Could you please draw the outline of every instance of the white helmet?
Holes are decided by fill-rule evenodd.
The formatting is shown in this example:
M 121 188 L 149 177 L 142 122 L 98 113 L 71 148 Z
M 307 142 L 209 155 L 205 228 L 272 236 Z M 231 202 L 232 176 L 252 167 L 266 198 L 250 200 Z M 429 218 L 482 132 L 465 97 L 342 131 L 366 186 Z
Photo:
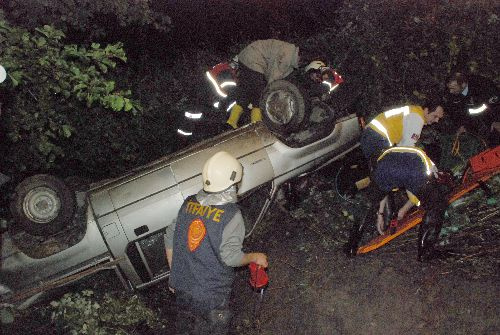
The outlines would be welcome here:
M 317 60 L 311 62 L 304 68 L 304 72 L 306 72 L 306 73 L 311 70 L 318 70 L 323 67 L 326 67 L 326 65 L 323 61 Z
M 227 189 L 231 186 L 241 181 L 243 169 L 239 161 L 230 154 L 224 151 L 219 151 L 207 160 L 203 168 L 202 174 L 203 182 L 203 189 L 207 192 L 214 193 L 223 191 Z

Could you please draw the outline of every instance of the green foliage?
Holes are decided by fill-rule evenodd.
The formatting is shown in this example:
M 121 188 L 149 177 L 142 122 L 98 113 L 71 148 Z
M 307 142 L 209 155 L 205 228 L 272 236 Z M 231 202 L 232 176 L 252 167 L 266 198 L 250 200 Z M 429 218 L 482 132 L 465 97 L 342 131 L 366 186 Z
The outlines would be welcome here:
M 201 105 L 210 105 L 204 72 L 211 66 L 239 52 L 249 41 L 240 41 L 227 47 L 225 55 L 216 55 L 209 42 L 204 46 L 179 50 L 172 44 L 135 53 L 137 58 L 125 67 L 120 66 L 125 57 L 120 43 L 105 47 L 95 43 L 87 47 L 64 44 L 64 35 L 60 30 L 45 27 L 33 32 L 10 27 L 15 33 L 8 33 L 3 27 L 0 32 L 0 63 L 8 57 L 14 62 L 9 69 L 9 98 L 3 107 L 1 135 L 8 133 L 8 150 L 2 154 L 11 162 L 10 170 L 18 169 L 31 173 L 58 167 L 59 171 L 82 171 L 97 178 L 121 174 L 124 170 L 146 163 L 183 146 L 175 135 L 176 123 L 186 109 Z M 498 81 L 498 61 L 497 57 L 499 10 L 493 1 L 424 1 L 369 0 L 346 2 L 336 10 L 334 27 L 304 41 L 294 37 L 295 43 L 327 54 L 346 81 L 344 90 L 338 90 L 337 95 L 346 92 L 356 104 L 351 110 L 371 115 L 399 103 L 420 103 L 429 92 L 444 92 L 444 80 L 453 67 L 462 66 Z M 31 1 L 29 6 L 18 0 L 6 1 L 9 16 L 29 27 L 48 19 L 74 30 L 84 30 L 87 36 L 106 29 L 108 19 L 126 26 L 152 23 L 147 13 L 155 12 L 151 1 L 113 1 L 102 4 L 85 0 L 59 2 L 42 0 Z M 138 114 L 127 88 L 132 88 L 135 97 L 145 104 Z M 113 113 L 108 110 L 123 110 L 131 113 Z M 287 36 L 272 36 L 288 40 Z M 5 49 L 6 42 L 13 46 Z M 16 44 L 7 41 L 14 39 L 15 35 Z
M 50 26 L 39 27 L 33 32 L 11 26 L 6 20 L 0 20 L 0 61 L 7 71 L 10 79 L 3 84 L 7 96 L 3 110 L 6 135 L 11 144 L 8 159 L 18 171 L 46 170 L 55 166 L 57 159 L 67 155 L 65 143 L 81 129 L 75 128 L 78 119 L 92 107 L 100 107 L 115 111 L 136 111 L 141 107 L 130 99 L 130 90 L 118 90 L 114 81 L 107 79 L 108 72 L 117 66 L 117 61 L 126 61 L 125 53 L 120 42 L 103 47 L 95 43 L 88 47 L 64 44 L 64 33 Z
M 89 39 L 104 36 L 109 28 L 117 26 L 124 27 L 149 26 L 159 31 L 166 31 L 170 28 L 171 22 L 170 17 L 164 14 L 154 5 L 154 1 L 148 0 L 120 0 L 104 1 L 82 0 L 61 1 L 55 0 L 7 0 L 4 5 L 9 19 L 27 28 L 33 28 L 49 24 L 54 25 L 63 31 L 70 30 L 84 33 Z
M 207 96 L 210 91 L 204 72 L 224 57 L 215 56 L 206 50 L 191 49 L 189 53 L 179 53 L 173 48 L 168 56 L 176 58 L 176 63 L 166 63 L 164 58 L 159 59 L 146 54 L 132 62 L 127 67 L 119 68 L 117 74 L 121 81 L 129 84 L 135 97 L 143 103 L 141 112 L 132 117 L 127 113 L 107 113 L 99 108 L 91 108 L 74 118 L 73 126 L 80 130 L 65 142 L 66 153 L 65 160 L 69 169 L 76 170 L 97 179 L 120 175 L 130 169 L 150 162 L 175 150 L 183 148 L 186 144 L 180 141 L 176 133 L 177 121 L 183 117 L 185 111 L 198 106 L 210 106 L 212 102 Z M 127 103 L 125 99 L 123 108 L 127 109 Z
M 51 302 L 52 314 L 52 319 L 56 326 L 66 334 L 89 334 L 94 335 L 119 334 L 126 335 L 135 325 L 144 324 L 151 328 L 161 327 L 160 321 L 152 310 L 145 306 L 141 300 L 135 295 L 128 297 L 124 295 L 118 296 L 108 293 L 101 297 L 96 297 L 93 291 L 89 290 L 85 290 L 78 293 L 67 293 L 60 300 Z
M 455 1 L 421 1 L 372 0 L 345 2 L 336 15 L 336 23 L 340 26 L 314 37 L 307 41 L 310 46 L 326 52 L 343 75 L 350 92 L 356 92 L 358 104 L 357 108 L 366 114 L 375 114 L 392 105 L 409 102 L 418 103 L 431 92 L 444 92 L 446 76 L 456 67 L 464 68 L 495 80 L 499 79 L 499 61 L 497 56 L 500 39 L 499 30 L 499 6 L 496 2 L 463 0 Z
M 468 133 L 462 133 L 457 139 L 456 135 L 444 135 L 440 136 L 439 141 L 442 150 L 439 165 L 440 169 L 445 170 L 449 170 L 455 176 L 460 177 L 464 172 L 468 162 L 471 157 L 486 149 L 486 144 L 476 136 Z
M 12 308 L 7 307 L 4 307 L 0 308 L 0 324 L 11 324 L 13 321 L 14 323 L 14 314 L 12 310 Z

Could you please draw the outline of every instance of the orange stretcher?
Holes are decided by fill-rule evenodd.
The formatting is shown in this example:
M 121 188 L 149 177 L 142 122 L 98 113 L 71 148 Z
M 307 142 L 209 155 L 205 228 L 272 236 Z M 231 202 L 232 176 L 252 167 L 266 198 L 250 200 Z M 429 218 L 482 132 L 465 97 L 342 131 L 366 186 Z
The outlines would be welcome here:
M 461 180 L 461 184 L 453 188 L 450 193 L 448 201 L 451 203 L 463 196 L 500 172 L 500 145 L 494 148 L 486 150 L 470 158 L 466 169 Z M 373 239 L 366 244 L 359 247 L 357 253 L 358 254 L 368 253 L 384 245 L 418 224 L 422 221 L 425 212 L 422 208 L 410 214 L 402 220 L 398 222 L 396 229 L 388 232 Z

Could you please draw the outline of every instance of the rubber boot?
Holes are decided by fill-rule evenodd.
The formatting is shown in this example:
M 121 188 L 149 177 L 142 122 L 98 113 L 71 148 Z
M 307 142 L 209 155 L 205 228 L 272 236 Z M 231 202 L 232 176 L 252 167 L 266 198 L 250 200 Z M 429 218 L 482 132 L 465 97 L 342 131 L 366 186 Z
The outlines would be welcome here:
M 344 248 L 345 253 L 349 256 L 353 257 L 357 255 L 357 253 L 358 247 L 362 237 L 364 230 L 364 225 L 359 223 L 360 222 L 354 222 L 353 226 L 352 226 L 348 242 L 347 243 Z
M 347 244 L 345 245 L 344 250 L 348 256 L 352 257 L 356 256 L 358 250 L 359 244 L 362 238 L 366 224 L 369 219 L 370 213 L 373 212 L 373 208 L 371 206 L 364 210 L 366 211 L 362 214 L 360 219 L 354 221 Z
M 435 252 L 435 246 L 439 239 L 439 235 L 442 227 L 442 220 L 444 212 L 436 209 L 433 209 L 428 212 L 423 220 L 419 229 L 418 235 L 418 239 L 417 260 L 421 262 L 426 261 L 431 259 Z
M 236 104 L 232 107 L 228 120 L 225 122 L 229 125 L 234 129 L 238 128 L 238 122 L 240 118 L 242 113 L 243 113 L 243 109 L 240 105 Z
M 435 179 L 432 179 L 423 186 L 415 196 L 419 199 L 421 199 L 421 205 L 426 212 L 419 229 L 418 240 L 418 248 L 417 259 L 420 261 L 425 261 L 431 259 L 435 254 L 434 246 L 438 241 L 443 222 L 445 211 L 448 205 L 448 202 L 445 196 L 439 190 L 439 188 Z
M 397 213 L 396 209 L 394 195 L 395 197 L 394 190 L 393 192 L 389 192 L 388 197 L 387 207 L 384 211 L 386 216 L 385 219 L 387 220 L 385 223 L 386 229 L 390 229 L 389 230 L 390 235 L 395 234 L 397 227 Z
M 262 113 L 260 108 L 254 107 L 251 110 L 251 122 L 254 123 L 262 121 Z

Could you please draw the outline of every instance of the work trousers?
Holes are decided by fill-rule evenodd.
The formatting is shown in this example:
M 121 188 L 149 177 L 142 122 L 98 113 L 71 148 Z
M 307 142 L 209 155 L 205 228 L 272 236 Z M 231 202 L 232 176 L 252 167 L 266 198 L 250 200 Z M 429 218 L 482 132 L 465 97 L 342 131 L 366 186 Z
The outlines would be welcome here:
M 232 314 L 228 306 L 228 298 L 223 298 L 221 303 L 215 309 L 208 309 L 206 302 L 199 301 L 193 298 L 190 294 L 176 291 L 176 307 L 177 311 L 176 326 L 176 334 L 181 335 L 224 335 L 228 332 Z

